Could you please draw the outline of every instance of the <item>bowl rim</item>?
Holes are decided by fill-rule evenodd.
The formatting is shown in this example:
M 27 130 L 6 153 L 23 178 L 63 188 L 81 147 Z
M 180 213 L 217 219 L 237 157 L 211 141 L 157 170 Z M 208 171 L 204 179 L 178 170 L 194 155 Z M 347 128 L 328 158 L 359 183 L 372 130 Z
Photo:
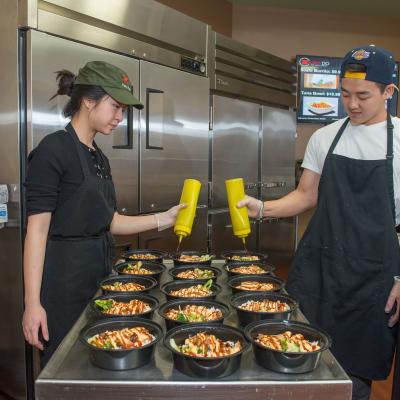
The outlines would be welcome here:
M 274 292 L 278 290 L 282 290 L 285 286 L 285 282 L 280 278 L 272 275 L 273 274 L 249 274 L 251 275 L 243 274 L 233 274 L 226 282 L 229 288 L 234 289 L 241 291 L 241 293 L 249 293 L 247 292 L 256 293 L 269 293 Z M 280 287 L 279 288 L 275 290 L 265 291 L 251 291 L 238 288 L 237 287 L 232 285 L 232 282 L 238 280 L 251 280 L 249 279 L 257 281 L 258 278 L 275 281 L 274 283 L 279 283 Z
M 91 308 L 97 313 L 106 317 L 111 318 L 115 318 L 124 316 L 128 317 L 132 317 L 146 315 L 157 310 L 161 302 L 155 297 L 143 292 L 136 293 L 132 292 L 124 293 L 126 292 L 119 292 L 117 293 L 105 294 L 92 298 L 89 303 Z M 139 298 L 143 298 L 148 299 L 154 302 L 154 306 L 149 310 L 145 312 L 136 314 L 119 315 L 115 315 L 106 313 L 102 313 L 100 309 L 96 306 L 95 301 L 105 299 L 109 299 L 111 298 L 132 299 Z
M 133 262 L 131 261 L 126 261 L 116 264 L 113 268 L 118 274 L 118 275 L 139 276 L 143 276 L 148 277 L 146 276 L 156 275 L 165 271 L 167 268 L 163 263 L 159 263 L 152 261 L 133 260 Z M 131 264 L 136 261 L 138 262 L 142 262 L 142 266 L 144 267 L 148 266 L 155 269 L 159 269 L 160 270 L 156 272 L 151 274 L 131 274 L 120 271 L 121 268 L 128 264 Z
M 122 252 L 120 255 L 121 258 L 128 258 L 128 255 L 135 254 L 144 254 L 148 253 L 153 254 L 158 256 L 157 259 L 162 258 L 168 257 L 168 252 L 162 250 L 150 249 L 133 249 Z M 155 262 L 152 260 L 144 260 L 138 259 L 138 261 L 151 261 Z M 131 260 L 135 260 L 133 257 Z
M 230 261 L 233 262 L 243 262 L 245 261 L 233 260 L 229 259 L 229 255 L 239 255 L 244 254 L 261 256 L 259 260 L 254 260 L 255 262 L 258 261 L 265 261 L 268 257 L 269 259 L 269 254 L 267 253 L 263 253 L 255 251 L 237 250 L 227 250 L 229 251 L 224 251 L 220 253 L 221 258 L 225 259 L 227 261 L 232 260 Z
M 119 353 L 137 351 L 143 350 L 156 344 L 161 340 L 164 335 L 162 327 L 157 323 L 151 320 L 142 318 L 122 317 L 117 318 L 107 318 L 90 322 L 82 328 L 79 334 L 79 340 L 85 344 L 89 349 L 96 351 L 104 351 L 108 353 Z M 98 347 L 94 346 L 87 342 L 87 335 L 83 334 L 90 329 L 95 327 L 99 325 L 104 325 L 117 323 L 119 322 L 126 322 L 126 324 L 131 324 L 137 322 L 133 327 L 142 326 L 139 324 L 150 325 L 158 332 L 155 339 L 151 342 L 139 348 L 123 349 L 105 349 Z M 120 329 L 127 328 L 125 327 Z
M 188 358 L 200 361 L 209 361 L 227 359 L 233 358 L 242 354 L 249 349 L 250 345 L 242 330 L 238 328 L 228 325 L 223 324 L 203 323 L 197 323 L 199 324 L 181 325 L 173 328 L 168 331 L 164 336 L 163 342 L 165 347 L 169 350 L 174 354 Z M 241 337 L 242 341 L 242 349 L 235 353 L 229 355 L 216 357 L 200 357 L 188 355 L 178 351 L 171 346 L 169 342 L 173 335 L 183 330 L 189 331 L 193 329 L 196 330 L 196 334 L 203 329 L 219 329 L 225 330 L 229 330 L 233 331 Z
M 172 252 L 169 254 L 170 258 L 174 261 L 177 261 L 183 263 L 189 263 L 187 264 L 194 263 L 200 263 L 198 264 L 209 262 L 216 258 L 215 254 L 204 251 L 187 250 L 184 250 L 176 252 Z M 201 261 L 183 261 L 179 259 L 179 256 L 183 254 L 194 255 L 209 255 L 210 259 L 209 260 Z
M 230 297 L 230 304 L 235 310 L 239 310 L 246 313 L 257 315 L 275 315 L 287 313 L 291 313 L 299 308 L 299 303 L 296 299 L 291 296 L 287 294 L 271 292 L 262 292 L 250 292 L 238 293 Z M 236 301 L 242 297 L 246 297 L 249 296 L 253 296 L 276 297 L 280 297 L 290 300 L 294 306 L 290 305 L 290 310 L 285 311 L 273 312 L 257 311 L 245 310 L 233 304 L 235 300 Z
M 272 275 L 276 268 L 274 265 L 266 262 L 260 261 L 239 261 L 237 262 L 229 262 L 231 263 L 226 262 L 222 267 L 227 273 L 237 276 L 241 276 L 248 275 L 255 276 Z M 266 271 L 266 272 L 259 274 L 244 274 L 238 273 L 231 271 L 231 267 L 232 268 L 240 266 L 249 266 L 252 265 L 256 265 L 260 267 Z M 267 268 L 268 270 L 265 269 Z
M 198 278 L 194 280 L 202 280 L 200 281 L 211 279 L 217 279 L 221 274 L 222 273 L 220 269 L 216 267 L 202 264 L 198 265 L 194 264 L 189 264 L 187 265 L 182 265 L 176 266 L 172 268 L 168 271 L 168 273 L 171 277 L 175 278 L 176 276 L 174 273 L 180 272 L 180 270 L 186 270 L 198 268 L 203 269 L 210 269 L 215 273 L 213 277 L 211 278 Z M 179 278 L 179 280 L 183 280 L 186 281 L 189 279 L 183 278 Z
M 327 332 L 322 329 L 316 327 L 316 326 L 299 321 L 291 321 L 285 319 L 281 320 L 267 320 L 255 321 L 247 325 L 244 329 L 244 334 L 246 338 L 251 344 L 260 348 L 261 349 L 279 354 L 299 356 L 300 355 L 308 355 L 317 354 L 329 349 L 332 344 L 332 338 Z M 287 352 L 266 347 L 256 341 L 251 335 L 251 330 L 259 326 L 268 325 L 278 325 L 280 324 L 287 327 L 294 326 L 304 327 L 310 329 L 314 331 L 321 336 L 324 340 L 324 346 L 317 350 L 310 352 Z
M 184 279 L 180 280 L 175 280 L 166 282 L 160 287 L 160 291 L 164 294 L 172 297 L 178 299 L 185 299 L 185 297 L 178 297 L 168 294 L 165 289 L 168 285 L 177 285 L 190 284 L 188 285 L 193 284 L 193 285 L 200 284 L 204 284 L 204 280 L 195 280 Z M 214 282 L 213 281 L 212 288 L 213 292 L 212 294 L 208 296 L 196 297 L 189 297 L 187 298 L 200 299 L 204 299 L 212 297 L 210 296 L 215 296 L 219 294 L 222 290 L 222 287 L 218 284 Z
M 201 298 L 175 298 L 174 300 L 170 300 L 160 305 L 159 306 L 157 311 L 160 317 L 162 317 L 164 320 L 173 322 L 184 325 L 189 324 L 200 324 L 205 322 L 202 322 L 178 321 L 165 316 L 165 312 L 167 308 L 172 308 L 175 304 L 186 303 L 197 303 L 201 302 L 212 303 L 221 308 L 223 315 L 221 318 L 214 320 L 210 321 L 206 321 L 206 323 L 214 323 L 218 321 L 222 320 L 226 318 L 231 314 L 231 310 L 229 306 L 219 301 L 213 299 Z M 223 308 L 225 308 L 225 314 L 223 309 Z
M 111 293 L 124 293 L 126 294 L 141 293 L 152 290 L 153 289 L 159 285 L 158 281 L 155 279 L 149 276 L 141 275 L 136 275 L 122 274 L 120 275 L 112 275 L 105 278 L 99 282 L 99 287 L 101 290 L 105 290 Z M 140 291 L 115 291 L 108 289 L 103 289 L 102 287 L 106 282 L 111 281 L 111 282 L 116 281 L 122 280 L 131 281 L 136 279 L 143 279 L 147 280 L 152 283 L 151 284 L 150 286 Z

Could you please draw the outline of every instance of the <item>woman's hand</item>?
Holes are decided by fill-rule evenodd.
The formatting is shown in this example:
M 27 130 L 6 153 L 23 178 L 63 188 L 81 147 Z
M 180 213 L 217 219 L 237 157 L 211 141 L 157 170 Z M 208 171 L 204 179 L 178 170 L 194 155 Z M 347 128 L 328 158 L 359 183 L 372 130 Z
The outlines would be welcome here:
M 237 203 L 237 208 L 247 207 L 248 215 L 252 218 L 262 218 L 263 201 L 262 203 L 262 201 L 246 195 L 245 198 Z
M 22 321 L 22 325 L 25 338 L 27 342 L 40 350 L 44 349 L 43 343 L 39 339 L 39 330 L 41 330 L 43 338 L 48 342 L 49 338 L 47 323 L 47 317 L 45 309 L 41 306 L 40 302 L 36 304 L 28 305 L 25 309 Z
M 390 318 L 388 324 L 389 327 L 393 327 L 398 321 L 399 320 L 400 308 L 400 283 L 399 281 L 395 281 L 387 301 L 385 308 L 385 312 L 388 313 L 392 310 L 393 307 L 396 303 L 396 307 L 395 312 Z
M 179 204 L 162 213 L 155 214 L 155 219 L 156 217 L 158 231 L 161 231 L 168 228 L 173 226 L 175 224 L 178 214 L 180 210 L 185 208 L 188 206 L 185 204 Z

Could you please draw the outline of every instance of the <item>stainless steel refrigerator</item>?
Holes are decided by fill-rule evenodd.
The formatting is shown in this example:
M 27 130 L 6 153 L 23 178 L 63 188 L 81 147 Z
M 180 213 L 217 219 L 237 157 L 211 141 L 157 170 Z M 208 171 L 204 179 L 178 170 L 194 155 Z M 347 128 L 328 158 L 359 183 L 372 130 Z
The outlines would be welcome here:
M 211 177 L 209 230 L 210 234 L 210 245 L 213 251 L 219 253 L 227 249 L 242 248 L 241 241 L 233 237 L 229 216 L 227 212 L 224 180 L 228 178 L 244 177 L 246 194 L 264 201 L 280 198 L 294 189 L 295 149 L 295 85 L 296 80 L 294 67 L 290 62 L 233 40 L 214 32 L 210 39 L 209 73 L 211 88 L 211 146 L 210 159 Z M 248 239 L 248 249 L 259 250 L 268 253 L 272 261 L 280 261 L 282 256 L 291 257 L 294 250 L 295 225 L 292 218 L 288 219 L 265 218 L 261 221 L 252 220 L 252 232 Z
M 203 186 L 194 233 L 185 245 L 206 249 L 207 238 L 209 86 L 206 69 L 208 25 L 151 0 L 118 0 L 118 6 L 106 0 L 47 0 L 3 0 L 0 21 L 2 70 L 4 75 L 0 82 L 0 132 L 2 139 L 0 150 L 0 203 L 8 203 L 8 220 L 2 224 L 4 206 L 0 204 L 0 266 L 3 276 L 0 285 L 0 299 L 3 305 L 0 323 L 0 398 L 22 399 L 33 397 L 33 369 L 31 348 L 25 346 L 21 325 L 23 306 L 22 260 L 25 226 L 23 182 L 25 177 L 27 155 L 47 134 L 63 128 L 68 122 L 62 115 L 62 110 L 68 98 L 59 96 L 51 100 L 57 89 L 55 72 L 65 68 L 75 73 L 88 61 L 101 60 L 114 64 L 127 72 L 132 81 L 135 93 L 146 106 L 142 112 L 130 108 L 116 132 L 108 136 L 98 134 L 95 140 L 109 158 L 116 188 L 118 211 L 125 215 L 137 215 L 163 211 L 178 203 L 184 178 L 198 178 Z M 172 251 L 176 246 L 176 240 L 170 230 L 115 238 L 120 249 L 141 246 L 164 248 Z M 8 189 L 8 198 L 2 193 Z
M 209 82 L 206 78 L 141 60 L 140 65 L 140 76 L 141 98 L 145 107 L 141 113 L 140 162 L 140 194 L 139 209 L 140 213 L 152 213 L 165 210 L 179 202 L 184 179 L 189 178 L 198 179 L 202 185 L 199 197 L 195 223 L 190 237 L 184 240 L 181 247 L 189 249 L 196 248 L 206 250 L 207 244 L 207 210 L 208 188 L 208 124 Z M 139 246 L 170 251 L 176 248 L 178 243 L 172 230 L 150 231 L 139 235 Z
M 295 113 L 287 110 L 264 106 L 262 107 L 261 164 L 260 188 L 261 188 L 260 198 L 264 200 L 273 200 L 278 199 L 295 189 L 295 165 L 294 161 L 296 124 Z M 271 254 L 274 262 L 289 262 L 293 254 L 295 243 L 295 216 L 290 218 L 266 219 L 260 222 L 260 236 L 259 247 L 261 251 Z
M 253 197 L 258 197 L 258 163 L 260 106 L 253 103 L 221 96 L 213 95 L 211 98 L 213 111 L 211 125 L 212 130 L 211 147 L 210 225 L 211 225 L 210 237 L 211 251 L 219 255 L 223 250 L 243 248 L 242 240 L 233 235 L 232 227 L 227 202 L 225 180 L 240 177 L 244 178 L 246 192 Z M 246 246 L 248 250 L 257 250 L 257 223 L 251 219 L 251 233 L 246 240 Z

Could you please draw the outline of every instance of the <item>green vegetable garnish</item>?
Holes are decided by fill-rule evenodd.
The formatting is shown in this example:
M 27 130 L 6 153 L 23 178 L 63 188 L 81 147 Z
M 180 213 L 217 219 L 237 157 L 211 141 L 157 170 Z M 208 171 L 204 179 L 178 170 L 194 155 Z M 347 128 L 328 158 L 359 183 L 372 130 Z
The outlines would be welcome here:
M 288 348 L 288 344 L 287 339 L 283 339 L 279 341 L 281 342 L 280 343 L 283 351 L 286 352 Z
M 115 302 L 111 299 L 102 300 L 98 299 L 99 300 L 95 300 L 95 302 L 96 306 L 100 308 L 104 313 L 104 311 L 106 312 L 110 309 L 111 309 L 114 303 Z
M 294 343 L 290 342 L 289 342 L 287 347 L 287 351 L 290 352 L 300 352 L 300 346 Z M 286 351 L 285 349 L 284 351 Z
M 112 349 L 113 347 L 112 343 L 110 342 L 112 341 L 106 341 L 103 346 L 104 349 Z
M 133 264 L 128 264 L 128 266 L 126 268 L 127 270 L 140 269 L 142 265 L 142 262 L 140 261 L 139 260 L 136 264 L 132 265 Z
M 181 311 L 178 315 L 176 320 L 178 321 L 185 322 L 187 321 L 185 320 L 187 320 L 185 316 Z
M 212 287 L 213 281 L 212 279 L 209 279 L 203 286 L 204 289 L 210 289 Z

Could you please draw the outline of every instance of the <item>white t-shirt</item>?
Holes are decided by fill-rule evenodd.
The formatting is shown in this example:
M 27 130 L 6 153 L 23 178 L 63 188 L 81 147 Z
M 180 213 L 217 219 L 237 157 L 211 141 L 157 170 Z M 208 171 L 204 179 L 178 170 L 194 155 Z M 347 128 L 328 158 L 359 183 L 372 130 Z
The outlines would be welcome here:
M 368 160 L 386 159 L 387 143 L 387 125 L 386 121 L 370 125 L 353 125 L 349 122 L 334 150 L 333 153 L 355 159 Z M 337 133 L 345 119 L 342 119 L 318 130 L 313 134 L 308 143 L 302 166 L 321 175 L 327 153 Z M 400 119 L 396 117 L 392 117 L 392 121 L 394 126 L 393 137 L 393 151 L 394 155 L 393 164 L 393 173 L 394 191 L 396 214 L 396 223 L 400 224 Z

